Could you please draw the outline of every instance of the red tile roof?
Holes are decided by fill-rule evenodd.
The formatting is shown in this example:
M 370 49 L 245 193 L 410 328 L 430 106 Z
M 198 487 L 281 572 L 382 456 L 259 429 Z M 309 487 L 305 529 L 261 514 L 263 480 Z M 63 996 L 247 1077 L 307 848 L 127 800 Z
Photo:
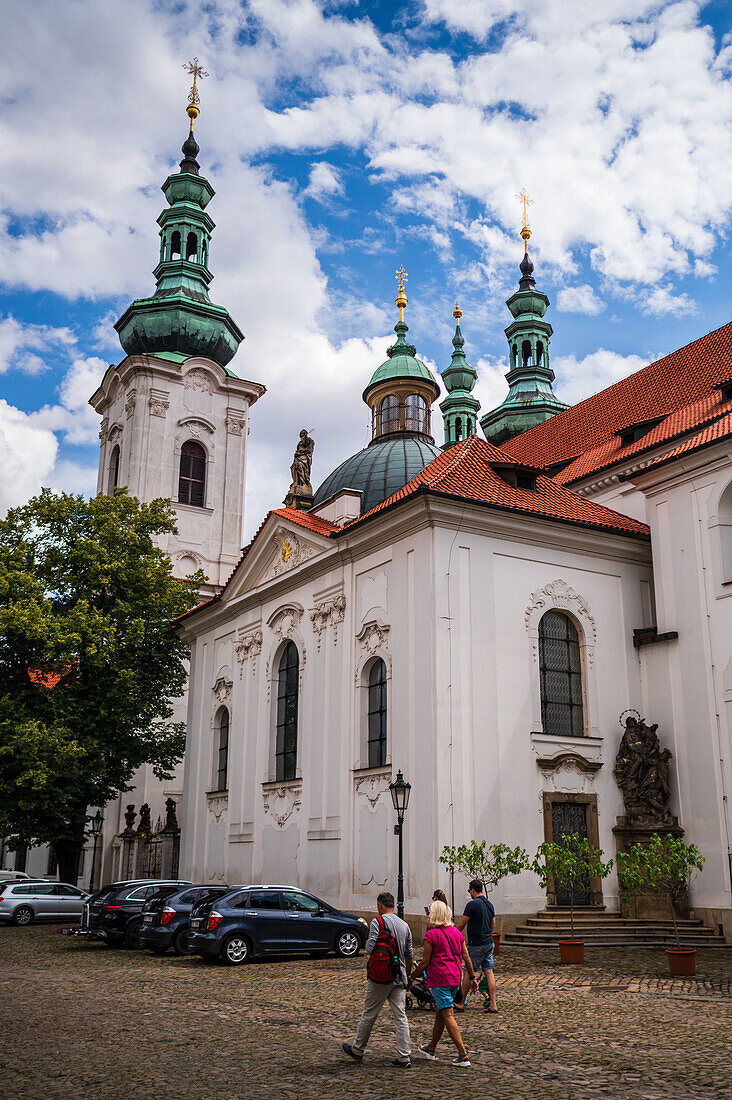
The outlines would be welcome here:
M 472 436 L 449 449 L 436 458 L 419 474 L 389 498 L 344 528 L 349 529 L 388 507 L 420 491 L 430 491 L 493 506 L 498 508 L 606 530 L 641 538 L 649 538 L 648 525 L 597 504 L 559 485 L 551 478 L 540 474 L 536 480 L 536 491 L 520 489 L 507 484 L 494 467 L 521 466 L 502 451 L 476 436 Z
M 732 411 L 701 430 L 695 433 L 678 446 L 663 454 L 653 461 L 647 464 L 640 473 L 656 468 L 665 464 L 684 454 L 691 453 L 729 437 L 732 433 Z
M 54 688 L 67 674 L 69 670 L 63 673 L 55 672 L 46 672 L 36 669 L 28 669 L 28 678 L 34 684 L 50 690 Z
M 673 438 L 726 413 L 730 406 L 715 387 L 732 378 L 732 322 L 687 345 L 503 444 L 501 450 L 518 460 L 544 468 L 571 462 L 555 479 L 565 484 L 578 480 L 659 443 Z M 660 418 L 664 421 L 639 440 L 624 447 L 616 433 L 635 424 Z

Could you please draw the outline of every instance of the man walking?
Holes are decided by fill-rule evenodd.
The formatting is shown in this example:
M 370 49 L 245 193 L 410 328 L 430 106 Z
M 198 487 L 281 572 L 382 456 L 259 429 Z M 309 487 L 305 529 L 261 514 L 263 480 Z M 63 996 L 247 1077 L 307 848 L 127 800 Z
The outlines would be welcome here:
M 455 923 L 461 931 L 467 927 L 467 941 L 468 951 L 476 976 L 481 969 L 488 985 L 489 999 L 484 1005 L 485 1010 L 494 1013 L 498 1011 L 496 999 L 496 983 L 493 969 L 494 963 L 493 957 L 494 943 L 492 934 L 495 911 L 493 906 L 484 895 L 482 882 L 478 879 L 473 879 L 468 888 L 471 899 L 466 906 L 463 916 L 459 917 Z M 466 971 L 462 979 L 461 997 L 464 1002 L 470 982 Z
M 397 1057 L 390 1065 L 399 1068 L 411 1068 L 410 1034 L 405 1005 L 408 975 L 413 963 L 413 949 L 411 931 L 406 923 L 394 914 L 394 896 L 389 892 L 381 892 L 377 899 L 378 917 L 372 920 L 365 949 L 369 959 L 367 970 L 367 986 L 364 1006 L 352 1044 L 342 1043 L 342 1050 L 356 1061 L 361 1062 L 374 1024 L 383 1004 L 388 1000 L 392 1010 L 396 1034 Z

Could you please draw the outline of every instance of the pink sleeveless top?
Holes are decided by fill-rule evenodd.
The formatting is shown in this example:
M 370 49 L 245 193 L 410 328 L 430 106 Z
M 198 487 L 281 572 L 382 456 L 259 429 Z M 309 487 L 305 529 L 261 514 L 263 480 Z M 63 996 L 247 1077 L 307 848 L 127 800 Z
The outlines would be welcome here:
M 460 982 L 462 969 L 461 955 L 464 936 L 455 926 L 451 925 L 446 927 L 430 928 L 424 936 L 424 943 L 430 942 L 432 949 L 432 955 L 426 970 L 426 984 L 428 988 L 457 986 Z

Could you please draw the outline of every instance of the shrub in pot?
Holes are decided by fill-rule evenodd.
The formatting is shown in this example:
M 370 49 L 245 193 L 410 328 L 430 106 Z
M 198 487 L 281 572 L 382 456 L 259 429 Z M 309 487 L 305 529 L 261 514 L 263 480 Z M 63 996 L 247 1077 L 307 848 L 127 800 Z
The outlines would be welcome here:
M 570 898 L 570 918 L 571 940 L 559 940 L 560 959 L 562 963 L 582 963 L 584 956 L 584 942 L 575 938 L 574 919 L 574 909 L 580 888 L 591 878 L 606 878 L 614 864 L 612 860 L 606 863 L 602 861 L 603 851 L 591 846 L 588 839 L 580 837 L 577 833 L 563 835 L 559 842 L 545 842 L 540 845 L 532 863 L 532 868 L 539 878 L 541 887 L 546 890 L 551 879 L 558 886 L 566 887 Z
M 675 903 L 687 895 L 691 879 L 704 867 L 704 858 L 697 847 L 671 835 L 654 834 L 648 844 L 635 843 L 626 853 L 618 852 L 616 862 L 618 879 L 621 891 L 626 895 L 652 893 L 666 900 L 670 909 L 677 946 L 666 950 L 670 973 L 674 975 L 693 975 L 696 971 L 696 948 L 681 948 Z
M 502 843 L 488 845 L 486 841 L 471 841 L 469 845 L 445 846 L 440 857 L 440 862 L 444 864 L 450 872 L 456 872 L 470 879 L 476 878 L 481 881 L 486 894 L 501 881 L 508 876 L 518 874 L 530 868 L 529 856 L 522 847 L 512 848 Z M 494 932 L 494 955 L 498 953 L 500 942 L 500 933 Z

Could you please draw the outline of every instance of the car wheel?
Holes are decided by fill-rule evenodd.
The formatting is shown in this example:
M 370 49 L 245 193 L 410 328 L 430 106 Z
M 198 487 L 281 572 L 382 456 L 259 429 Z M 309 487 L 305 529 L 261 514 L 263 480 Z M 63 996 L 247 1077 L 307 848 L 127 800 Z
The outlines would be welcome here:
M 359 936 L 353 931 L 347 930 L 340 933 L 337 938 L 335 944 L 335 952 L 339 957 L 350 958 L 357 956 L 361 949 L 361 942 Z
M 228 965 L 241 965 L 249 960 L 251 953 L 249 942 L 245 937 L 238 934 L 232 934 L 226 938 L 222 946 L 221 953 L 221 958 L 224 963 Z
M 139 950 L 142 946 L 140 942 L 141 924 L 138 920 L 128 925 L 124 934 L 124 945 L 134 950 Z
M 15 909 L 12 916 L 12 922 L 16 925 L 21 926 L 25 926 L 31 923 L 34 918 L 34 912 L 29 906 L 23 905 Z
M 173 949 L 176 955 L 181 956 L 188 954 L 188 934 L 187 929 L 183 928 L 178 931 L 175 936 L 172 943 Z

